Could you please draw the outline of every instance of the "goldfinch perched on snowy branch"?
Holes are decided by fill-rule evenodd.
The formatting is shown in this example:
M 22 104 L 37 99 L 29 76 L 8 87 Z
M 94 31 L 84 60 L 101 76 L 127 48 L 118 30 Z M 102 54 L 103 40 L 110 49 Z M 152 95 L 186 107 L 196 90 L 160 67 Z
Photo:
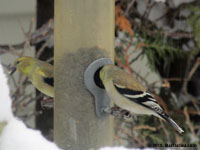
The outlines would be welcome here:
M 153 115 L 162 119 L 166 121 L 172 126 L 180 133 L 184 132 L 162 109 L 157 102 L 146 90 L 140 83 L 136 81 L 136 80 L 133 76 L 117 67 L 111 64 L 108 64 L 103 67 L 100 72 L 100 78 L 102 81 L 106 91 L 115 104 L 121 108 L 137 114 L 142 114 Z
M 16 60 L 13 67 L 11 69 L 10 74 L 12 75 L 16 70 L 20 72 L 29 78 L 34 86 L 41 92 L 51 97 L 54 97 L 54 87 L 53 89 L 54 84 L 53 71 L 53 66 L 50 64 L 46 62 L 39 60 L 38 59 L 26 56 L 25 56 L 17 59 Z

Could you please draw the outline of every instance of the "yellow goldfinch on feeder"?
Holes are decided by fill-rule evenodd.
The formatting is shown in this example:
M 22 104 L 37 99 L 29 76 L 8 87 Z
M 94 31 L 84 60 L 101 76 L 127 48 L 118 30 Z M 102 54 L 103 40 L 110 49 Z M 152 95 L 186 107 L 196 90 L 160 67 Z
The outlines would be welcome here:
M 162 109 L 157 102 L 146 90 L 133 76 L 123 70 L 122 70 L 116 66 L 112 65 L 113 64 L 108 64 L 103 67 L 100 72 L 100 78 L 102 81 L 106 91 L 111 99 L 113 100 L 116 105 L 125 110 L 127 110 L 133 113 L 138 114 L 142 114 L 153 115 L 162 119 L 166 121 L 172 126 L 180 133 L 184 132 Z
M 8 73 L 11 75 L 17 70 L 29 78 L 34 86 L 41 92 L 48 96 L 53 97 L 54 97 L 54 88 L 53 67 L 52 65 L 48 63 L 32 57 L 26 56 L 16 59 L 16 60 L 13 67 L 12 67 L 10 72 Z

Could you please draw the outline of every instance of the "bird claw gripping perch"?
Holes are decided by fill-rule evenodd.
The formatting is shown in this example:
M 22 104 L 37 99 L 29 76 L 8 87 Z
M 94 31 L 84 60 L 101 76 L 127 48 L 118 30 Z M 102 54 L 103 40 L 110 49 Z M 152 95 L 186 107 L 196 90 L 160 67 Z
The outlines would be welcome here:
M 113 64 L 111 60 L 108 58 L 101 58 L 94 61 L 89 65 L 84 74 L 84 81 L 87 88 L 92 94 L 93 95 L 95 99 L 95 103 L 96 113 L 97 117 L 102 117 L 108 114 L 110 114 L 110 99 L 106 92 L 102 83 L 99 76 L 99 73 L 102 67 L 107 64 Z
M 110 114 L 118 118 L 122 118 L 127 119 L 131 118 L 132 116 L 129 111 L 122 109 L 116 106 L 112 107 L 111 108 Z

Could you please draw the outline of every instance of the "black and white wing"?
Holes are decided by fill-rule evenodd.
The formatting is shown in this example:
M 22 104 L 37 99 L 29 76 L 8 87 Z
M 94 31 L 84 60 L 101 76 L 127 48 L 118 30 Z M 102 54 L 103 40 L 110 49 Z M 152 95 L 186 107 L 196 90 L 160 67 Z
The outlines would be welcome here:
M 115 87 L 118 92 L 122 95 L 130 100 L 135 102 L 154 111 L 158 113 L 162 113 L 163 111 L 163 110 L 159 105 L 155 99 L 154 99 L 152 95 L 147 92 L 142 91 L 138 91 L 130 89 L 120 86 L 116 84 L 114 84 Z
M 138 91 L 130 89 L 120 86 L 116 84 L 114 84 L 115 87 L 118 92 L 125 97 L 130 100 L 147 108 L 152 110 L 153 111 L 161 118 L 166 121 L 172 126 L 180 133 L 184 132 L 169 116 L 165 113 L 161 107 L 157 102 L 153 96 L 147 92 L 143 91 Z

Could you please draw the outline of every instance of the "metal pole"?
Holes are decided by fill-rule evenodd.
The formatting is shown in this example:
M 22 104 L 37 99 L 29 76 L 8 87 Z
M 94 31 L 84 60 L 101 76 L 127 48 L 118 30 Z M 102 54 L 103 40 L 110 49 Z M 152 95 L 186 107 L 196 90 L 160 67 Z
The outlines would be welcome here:
M 83 150 L 94 149 L 108 145 L 112 145 L 113 135 L 113 122 L 111 117 L 97 118 L 95 113 L 94 100 L 93 96 L 89 93 L 84 84 L 84 72 L 89 65 L 91 63 L 95 60 L 102 57 L 108 57 L 113 58 L 114 50 L 114 0 L 55 0 L 55 52 L 54 56 L 55 64 L 54 73 L 55 79 L 55 93 L 54 116 L 54 140 L 61 148 L 73 150 Z

